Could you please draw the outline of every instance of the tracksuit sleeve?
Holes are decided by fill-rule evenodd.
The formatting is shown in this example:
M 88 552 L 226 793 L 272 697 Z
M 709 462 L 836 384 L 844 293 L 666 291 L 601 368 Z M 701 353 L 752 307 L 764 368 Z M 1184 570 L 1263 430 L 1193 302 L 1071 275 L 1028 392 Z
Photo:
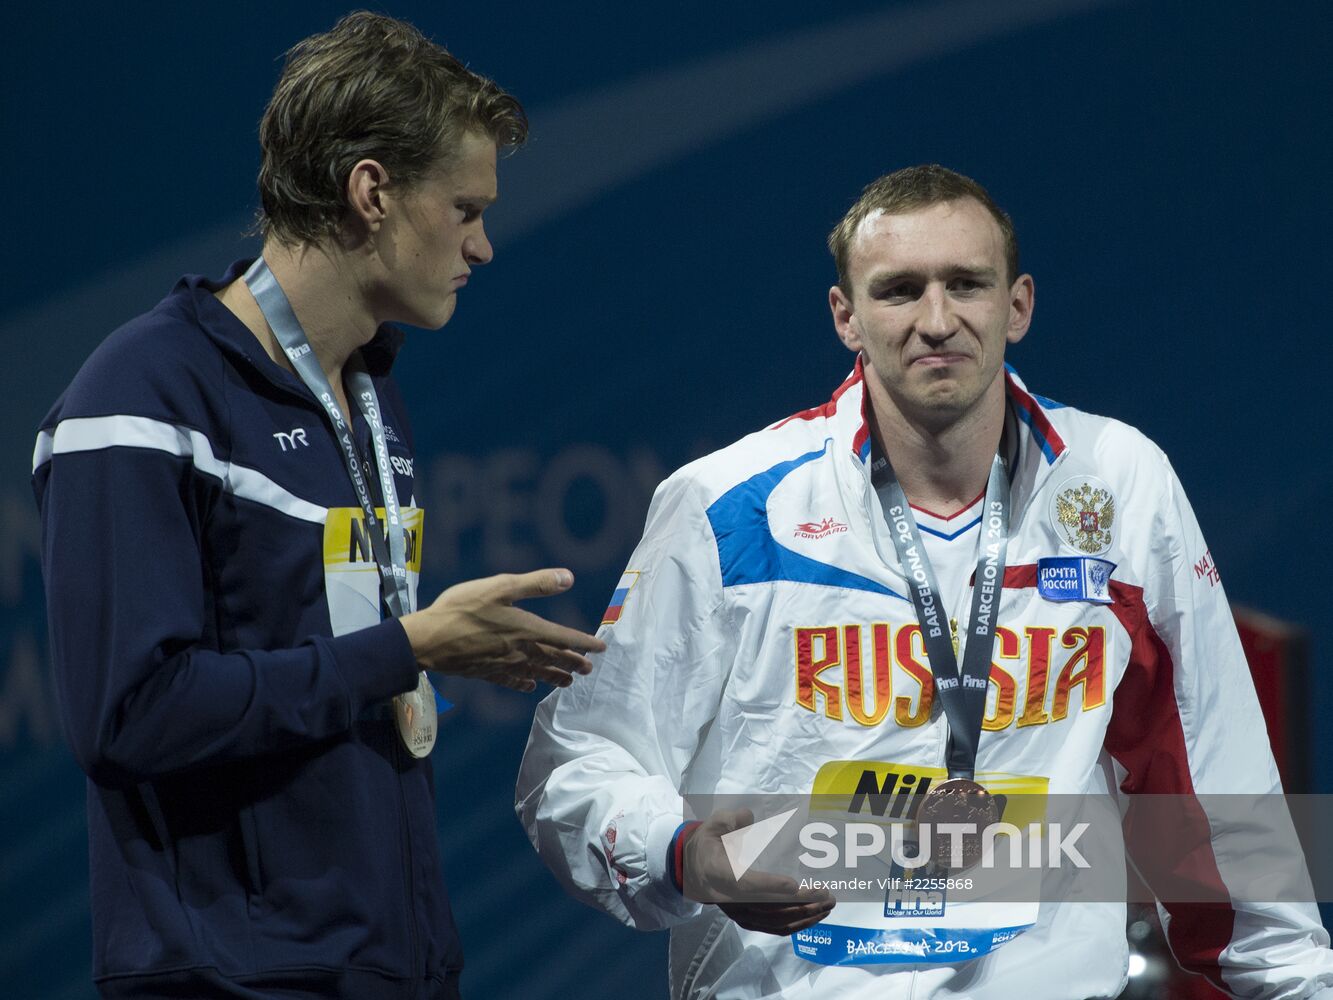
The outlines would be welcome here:
M 1298 842 L 1289 820 L 1257 697 L 1229 605 L 1192 510 L 1168 461 L 1159 454 L 1164 487 L 1153 526 L 1158 564 L 1149 568 L 1144 590 L 1144 617 L 1135 633 L 1129 669 L 1121 685 L 1106 746 L 1124 771 L 1123 792 L 1173 796 L 1174 829 L 1163 831 L 1160 821 L 1137 837 L 1148 849 L 1137 852 L 1136 863 L 1159 898 L 1159 909 L 1172 951 L 1185 969 L 1202 974 L 1234 997 L 1274 999 L 1320 996 L 1333 986 L 1333 959 L 1327 932 L 1321 925 Z M 1282 873 L 1281 879 L 1255 876 L 1260 863 Z M 1128 827 L 1131 852 L 1136 838 L 1131 821 Z
M 64 728 L 79 764 L 96 782 L 127 785 L 200 766 L 251 757 L 334 736 L 347 730 L 363 706 L 407 689 L 415 683 L 417 666 L 401 624 L 392 620 L 335 638 L 316 636 L 293 648 L 218 651 L 217 577 L 225 571 L 225 553 L 204 554 L 204 524 L 219 491 L 207 487 L 195 464 L 197 433 L 177 427 L 177 446 L 145 447 L 119 443 L 118 434 L 170 427 L 137 418 L 110 417 L 84 425 L 105 435 L 105 446 L 62 452 L 60 427 L 44 432 L 34 464 L 34 485 L 41 513 L 43 563 L 53 664 Z M 291 531 L 321 531 L 320 526 L 293 520 Z M 248 583 L 262 593 L 268 585 L 260 575 Z M 284 594 L 272 591 L 261 599 L 283 601 Z
M 717 546 L 705 511 L 687 483 L 675 477 L 658 489 L 650 509 L 646 531 L 618 588 L 600 634 L 609 648 L 595 658 L 592 675 L 552 694 L 538 707 L 518 780 L 515 809 L 541 857 L 570 894 L 636 928 L 648 930 L 673 925 L 699 912 L 699 905 L 683 897 L 671 880 L 666 854 L 682 818 L 681 779 L 709 722 L 715 717 L 725 675 L 732 661 L 732 641 L 724 614 Z

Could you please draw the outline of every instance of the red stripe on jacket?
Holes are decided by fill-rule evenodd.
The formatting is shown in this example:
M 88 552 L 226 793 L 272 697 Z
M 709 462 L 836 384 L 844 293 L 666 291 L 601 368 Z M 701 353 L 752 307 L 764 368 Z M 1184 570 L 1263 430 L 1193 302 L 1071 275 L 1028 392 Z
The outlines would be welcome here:
M 1188 750 L 1174 687 L 1174 664 L 1168 648 L 1149 620 L 1142 588 L 1112 580 L 1110 586 L 1113 602 L 1109 607 L 1131 639 L 1131 649 L 1126 671 L 1114 693 L 1112 716 L 1104 742 L 1105 748 L 1128 774 L 1119 789 L 1131 796 L 1125 820 L 1125 844 L 1144 880 L 1171 917 L 1166 938 L 1178 962 L 1189 972 L 1201 974 L 1223 991 L 1228 989 L 1222 978 L 1219 957 L 1234 935 L 1235 911 L 1217 865 L 1208 820 L 1195 795 L 1188 759 Z M 1038 567 L 1029 564 L 1006 567 L 1003 586 L 1007 589 L 1035 588 Z M 1172 901 L 1177 893 L 1195 902 Z M 1170 796 L 1154 803 L 1153 796 Z M 1169 824 L 1170 838 L 1162 837 Z

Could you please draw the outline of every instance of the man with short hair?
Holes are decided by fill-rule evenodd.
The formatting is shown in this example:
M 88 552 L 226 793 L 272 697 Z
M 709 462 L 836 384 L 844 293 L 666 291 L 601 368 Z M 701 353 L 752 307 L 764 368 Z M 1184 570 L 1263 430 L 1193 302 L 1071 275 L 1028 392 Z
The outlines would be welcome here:
M 914 821 L 917 830 L 960 817 L 986 828 L 1032 800 L 1119 803 L 1123 794 L 1281 793 L 1257 701 L 1221 586 L 1191 570 L 1208 551 L 1166 456 L 1133 428 L 1034 396 L 1005 364 L 1005 350 L 1026 335 L 1034 312 L 1034 279 L 1020 270 L 1012 223 L 976 182 L 936 165 L 899 170 L 872 183 L 829 237 L 839 276 L 828 297 L 835 330 L 857 365 L 827 404 L 796 414 L 679 470 L 656 491 L 645 531 L 599 632 L 609 645 L 587 683 L 550 695 L 538 709 L 518 784 L 517 809 L 538 852 L 573 895 L 640 929 L 671 927 L 672 997 L 911 997 L 1078 998 L 1118 996 L 1127 977 L 1124 904 L 1004 897 L 998 905 L 957 899 L 976 856 L 928 854 L 914 871 L 927 891 L 907 895 L 889 878 L 876 900 L 852 902 L 753 863 L 765 841 L 741 832 L 758 814 L 723 806 L 683 823 L 682 798 L 749 796 L 751 802 L 847 802 L 850 818 Z M 1246 864 L 1225 824 L 1204 825 L 1181 872 L 1218 890 L 1221 902 L 1168 902 L 1168 938 L 1180 962 L 1245 997 L 1333 997 L 1333 954 L 1312 905 L 1252 903 L 1229 893 Z M 772 805 L 771 831 L 790 814 Z
M 437 734 L 437 700 L 426 671 L 482 678 L 518 690 L 571 683 L 601 641 L 514 607 L 514 601 L 566 591 L 573 576 L 561 568 L 459 583 L 418 611 L 422 529 L 409 423 L 390 369 L 404 336 L 391 322 L 437 328 L 449 321 L 470 271 L 493 258 L 482 215 L 496 197 L 496 150 L 523 142 L 528 123 L 518 102 L 403 22 L 361 11 L 292 48 L 262 124 L 263 257 L 234 265 L 220 281 L 187 275 L 155 309 L 123 326 L 97 348 L 42 424 L 34 460 L 54 665 L 65 730 L 88 781 L 95 984 L 106 997 L 457 997 L 462 958 L 439 859 L 430 751 Z

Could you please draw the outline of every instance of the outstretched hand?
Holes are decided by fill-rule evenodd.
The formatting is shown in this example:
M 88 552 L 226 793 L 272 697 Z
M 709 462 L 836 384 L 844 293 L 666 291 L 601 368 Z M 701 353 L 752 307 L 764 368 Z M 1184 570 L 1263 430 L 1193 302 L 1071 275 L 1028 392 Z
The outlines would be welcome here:
M 594 636 L 553 623 L 513 605 L 517 601 L 562 593 L 573 584 L 573 575 L 566 569 L 546 569 L 523 574 L 503 574 L 465 582 L 447 589 L 428 607 L 400 619 L 419 664 L 425 669 L 453 675 L 483 679 L 518 691 L 533 691 L 540 680 L 562 688 L 572 683 L 574 674 L 587 674 L 592 669 L 586 653 L 603 651 L 606 645 Z
M 685 895 L 698 901 L 716 903 L 728 917 L 744 929 L 783 936 L 787 936 L 816 924 L 829 915 L 835 904 L 833 897 L 824 889 L 802 889 L 789 877 L 751 869 L 736 879 L 722 840 L 723 835 L 753 824 L 753 815 L 747 808 L 733 811 L 718 811 L 690 832 L 683 848 L 682 871 Z

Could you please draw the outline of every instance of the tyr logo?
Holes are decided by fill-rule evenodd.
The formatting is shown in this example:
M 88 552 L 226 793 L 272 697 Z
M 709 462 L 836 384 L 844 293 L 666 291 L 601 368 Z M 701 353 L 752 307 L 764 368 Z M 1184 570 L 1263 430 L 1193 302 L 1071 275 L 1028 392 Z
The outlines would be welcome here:
M 298 444 L 302 446 L 308 446 L 305 429 L 298 427 L 289 432 L 277 432 L 272 435 L 279 443 L 283 452 L 290 449 L 294 450 Z

